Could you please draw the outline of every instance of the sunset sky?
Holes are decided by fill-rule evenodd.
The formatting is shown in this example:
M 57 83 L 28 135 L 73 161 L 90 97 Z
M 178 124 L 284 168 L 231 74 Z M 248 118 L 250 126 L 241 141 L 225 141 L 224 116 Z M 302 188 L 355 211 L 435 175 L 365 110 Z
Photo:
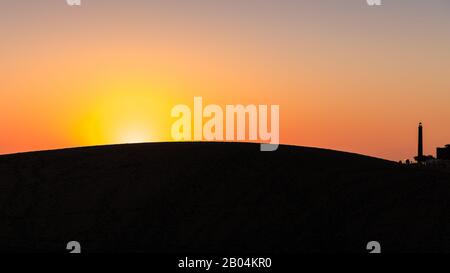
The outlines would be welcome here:
M 206 104 L 280 104 L 280 137 L 283 144 L 319 147 L 359 153 L 394 160 L 411 158 L 416 154 L 417 124 L 423 121 L 425 129 L 425 153 L 434 155 L 436 147 L 450 143 L 450 0 L 384 0 L 382 7 L 369 7 L 365 0 L 271 0 L 220 1 L 178 0 L 82 0 L 82 7 L 69 7 L 64 0 L 0 0 L 0 154 L 70 147 L 146 141 L 171 141 L 171 126 L 174 120 L 170 115 L 171 108 L 177 104 L 192 104 L 194 96 L 202 96 Z

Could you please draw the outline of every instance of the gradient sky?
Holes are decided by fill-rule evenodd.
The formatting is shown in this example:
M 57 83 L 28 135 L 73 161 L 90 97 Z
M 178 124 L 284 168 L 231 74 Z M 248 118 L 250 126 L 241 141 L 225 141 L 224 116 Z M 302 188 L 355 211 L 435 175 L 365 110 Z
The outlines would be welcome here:
M 69 7 L 64 0 L 0 0 L 0 154 L 57 148 L 139 141 L 170 141 L 170 128 L 174 120 L 170 116 L 170 109 L 177 104 L 192 104 L 193 96 L 203 96 L 205 104 L 279 104 L 281 108 L 281 143 L 336 149 L 396 160 L 414 157 L 416 152 L 417 126 L 420 121 L 425 125 L 425 153 L 435 155 L 435 147 L 450 143 L 450 0 L 384 0 L 383 7 L 369 7 L 364 0 L 310 0 L 300 1 L 230 0 L 224 1 L 152 0 L 82 0 L 82 7 Z

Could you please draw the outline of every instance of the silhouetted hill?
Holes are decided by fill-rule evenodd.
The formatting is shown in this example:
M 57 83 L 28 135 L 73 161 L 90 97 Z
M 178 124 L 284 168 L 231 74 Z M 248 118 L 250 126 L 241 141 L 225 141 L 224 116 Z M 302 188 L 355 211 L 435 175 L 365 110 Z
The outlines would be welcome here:
M 191 143 L 160 143 L 95 147 L 0 156 L 0 251 L 65 251 L 66 242 L 74 240 L 81 242 L 84 252 L 143 252 L 176 253 L 185 252 L 252 253 L 339 252 L 343 251 L 364 252 L 367 242 L 375 240 L 381 242 L 383 251 L 450 251 L 450 180 L 448 174 L 402 166 L 392 162 L 353 154 L 310 148 L 283 146 L 276 152 L 261 153 L 257 144 Z

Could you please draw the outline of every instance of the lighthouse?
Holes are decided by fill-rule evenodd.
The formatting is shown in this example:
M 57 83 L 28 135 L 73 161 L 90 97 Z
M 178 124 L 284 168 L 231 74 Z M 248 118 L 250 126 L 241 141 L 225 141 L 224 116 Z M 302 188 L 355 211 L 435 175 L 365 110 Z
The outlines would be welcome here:
M 427 157 L 423 155 L 423 128 L 422 123 L 423 122 L 419 123 L 419 135 L 417 145 L 417 155 L 414 159 L 420 164 L 426 161 L 427 161 L 428 158 Z
M 418 132 L 418 153 L 416 157 L 414 158 L 418 164 L 425 164 L 432 163 L 434 159 L 434 157 L 430 155 L 424 155 L 423 148 L 423 127 L 422 123 L 419 123 Z
M 424 161 L 423 150 L 423 127 L 422 123 L 419 123 L 418 132 L 418 151 L 417 160 L 419 163 Z

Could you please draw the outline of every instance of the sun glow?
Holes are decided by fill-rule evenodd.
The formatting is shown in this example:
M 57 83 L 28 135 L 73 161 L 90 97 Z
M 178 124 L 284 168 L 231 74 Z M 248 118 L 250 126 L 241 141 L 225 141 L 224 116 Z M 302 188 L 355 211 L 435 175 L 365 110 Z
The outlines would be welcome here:
M 118 133 L 117 134 L 117 138 L 116 143 L 136 143 L 151 142 L 155 140 L 156 138 L 155 137 L 151 135 L 151 124 L 139 124 L 132 122 L 130 122 L 130 123 L 122 128 L 120 128 Z
M 81 108 L 83 112 L 77 113 L 74 132 L 77 138 L 77 142 L 81 142 L 83 146 L 113 144 L 155 142 L 164 140 L 166 134 L 164 128 L 164 124 L 169 124 L 161 114 L 167 112 L 170 105 L 160 94 L 164 93 L 165 89 L 159 86 L 141 81 L 129 79 L 121 82 L 112 81 L 105 85 L 95 86 L 95 90 L 101 94 L 98 100 L 91 101 L 86 105 Z M 170 118 L 168 114 L 166 119 Z

